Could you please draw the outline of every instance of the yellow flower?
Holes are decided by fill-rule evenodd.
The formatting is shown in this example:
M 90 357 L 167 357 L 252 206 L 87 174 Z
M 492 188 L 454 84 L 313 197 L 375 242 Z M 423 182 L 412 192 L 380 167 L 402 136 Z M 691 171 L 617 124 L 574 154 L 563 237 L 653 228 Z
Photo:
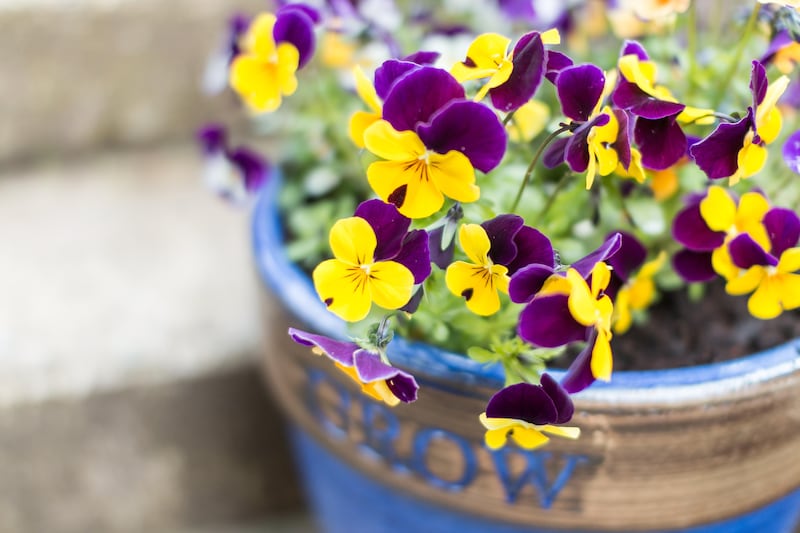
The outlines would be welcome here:
M 349 123 L 349 135 L 351 139 L 358 148 L 365 148 L 364 136 L 366 129 L 377 121 L 381 119 L 381 102 L 373 85 L 367 77 L 360 66 L 356 65 L 353 69 L 353 73 L 356 81 L 356 90 L 358 95 L 371 111 L 356 111 L 351 117 Z
M 477 224 L 462 224 L 459 231 L 459 243 L 471 262 L 456 261 L 447 268 L 445 279 L 448 289 L 454 294 L 465 298 L 468 309 L 478 315 L 487 316 L 493 314 L 500 309 L 500 300 L 498 291 L 508 294 L 509 279 L 507 267 L 493 263 L 489 256 L 490 240 L 483 227 Z
M 284 41 L 276 45 L 273 36 L 273 29 L 276 19 L 274 14 L 266 13 L 258 16 L 250 26 L 241 43 L 243 52 L 234 59 L 230 66 L 229 79 L 230 85 L 240 96 L 252 111 L 259 113 L 275 111 L 280 105 L 283 95 L 292 95 L 298 86 L 295 74 L 299 64 L 299 52 L 295 46 Z
M 311 275 L 318 294 L 330 311 L 346 321 L 358 321 L 366 317 L 373 302 L 386 309 L 397 309 L 408 303 L 412 295 L 414 280 L 413 274 L 406 266 L 394 261 L 374 261 L 374 254 L 377 244 L 377 239 L 374 231 L 367 221 L 359 217 L 350 217 L 336 222 L 330 232 L 330 245 L 335 258 L 324 261 L 317 266 Z
M 776 266 L 768 266 L 756 265 L 751 267 L 738 277 L 729 280 L 725 287 L 728 294 L 741 295 L 754 291 L 748 300 L 748 310 L 754 317 L 766 320 L 777 317 L 785 310 L 791 310 L 800 307 L 800 274 L 795 273 L 800 269 L 800 248 L 790 248 L 782 253 Z
M 608 286 L 610 279 L 610 269 L 606 263 L 600 262 L 593 268 L 591 278 L 591 288 L 577 271 L 571 268 L 567 272 L 566 277 L 570 284 L 568 303 L 570 314 L 579 324 L 589 327 L 594 327 L 597 332 L 597 337 L 591 358 L 591 369 L 594 377 L 601 380 L 608 381 L 611 377 L 613 363 L 610 342 L 612 337 L 611 326 L 614 306 L 609 296 L 600 293 Z
M 506 444 L 509 434 L 514 442 L 523 449 L 531 450 L 539 447 L 547 443 L 549 439 L 544 433 L 571 439 L 577 439 L 580 435 L 580 428 L 574 427 L 550 425 L 536 425 L 522 420 L 507 418 L 489 418 L 483 412 L 479 417 L 480 421 L 487 430 L 484 438 L 486 446 L 494 450 L 502 448 Z
M 461 202 L 474 202 L 480 197 L 480 190 L 475 184 L 475 171 L 467 156 L 455 150 L 442 154 L 429 150 L 415 132 L 409 130 L 398 132 L 386 120 L 378 120 L 367 128 L 364 133 L 365 146 L 371 152 L 385 160 L 372 163 L 367 170 L 368 183 L 381 199 L 396 206 L 401 214 L 412 219 L 428 217 L 441 209 L 445 196 Z
M 649 307 L 656 297 L 656 289 L 653 278 L 663 265 L 666 259 L 666 254 L 663 250 L 656 258 L 642 265 L 637 275 L 628 280 L 619 290 L 614 303 L 613 328 L 614 333 L 621 334 L 627 331 L 632 323 L 632 311 L 640 311 Z

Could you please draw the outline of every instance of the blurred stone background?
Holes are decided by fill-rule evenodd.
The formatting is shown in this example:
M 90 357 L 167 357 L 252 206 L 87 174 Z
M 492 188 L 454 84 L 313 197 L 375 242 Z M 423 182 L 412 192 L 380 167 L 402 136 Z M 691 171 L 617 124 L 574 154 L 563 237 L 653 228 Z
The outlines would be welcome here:
M 258 359 L 263 343 L 259 314 L 259 286 L 249 258 L 248 212 L 234 209 L 211 196 L 201 184 L 199 158 L 191 139 L 196 126 L 210 119 L 242 120 L 229 94 L 208 98 L 198 89 L 207 56 L 219 44 L 227 17 L 236 9 L 251 14 L 264 7 L 263 1 L 117 0 L 0 0 L 0 311 L 0 529 L 3 533 L 134 532 L 311 531 L 290 458 L 283 422 L 259 379 Z

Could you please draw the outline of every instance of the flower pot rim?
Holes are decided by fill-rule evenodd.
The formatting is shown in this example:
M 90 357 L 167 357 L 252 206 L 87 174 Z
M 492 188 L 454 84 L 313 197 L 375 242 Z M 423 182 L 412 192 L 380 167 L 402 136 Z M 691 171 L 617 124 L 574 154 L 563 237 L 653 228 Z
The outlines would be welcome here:
M 609 383 L 599 382 L 575 396 L 578 400 L 618 404 L 647 404 L 652 405 L 706 401 L 713 397 L 725 397 L 738 390 L 800 372 L 800 337 L 783 344 L 752 355 L 724 362 L 659 370 L 633 371 L 616 371 Z M 284 247 L 273 245 L 283 241 L 283 229 L 276 202 L 282 182 L 280 171 L 273 169 L 258 197 L 252 215 L 252 247 L 259 274 L 291 314 L 300 318 L 314 332 L 347 340 L 346 324 L 328 311 L 317 295 L 309 276 L 287 258 Z M 467 357 L 425 344 L 396 337 L 388 349 L 392 363 L 409 370 L 421 383 L 444 380 L 499 389 L 504 385 L 504 373 L 501 365 L 479 363 Z M 553 370 L 548 372 L 560 379 L 564 371 Z

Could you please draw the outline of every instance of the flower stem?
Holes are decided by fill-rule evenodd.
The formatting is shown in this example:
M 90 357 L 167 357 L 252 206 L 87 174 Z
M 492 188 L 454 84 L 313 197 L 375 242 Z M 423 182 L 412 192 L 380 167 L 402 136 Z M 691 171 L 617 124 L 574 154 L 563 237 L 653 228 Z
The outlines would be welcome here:
M 546 147 L 561 134 L 569 130 L 569 126 L 562 124 L 559 128 L 547 136 L 536 152 L 531 162 L 527 168 L 522 183 L 521 183 L 514 201 L 508 213 L 515 213 L 524 191 L 531 179 L 534 169 Z
M 549 211 L 559 194 L 571 177 L 573 175 L 568 171 L 557 184 L 554 190 L 549 196 L 546 204 L 542 210 L 539 214 L 537 218 L 537 223 L 542 220 Z
M 745 48 L 754 30 L 760 9 L 761 4 L 754 1 L 754 6 L 748 19 L 729 67 L 723 78 L 721 83 L 718 87 L 715 100 L 712 107 L 715 109 L 720 105 L 722 99 L 728 91 L 729 86 L 737 71 Z

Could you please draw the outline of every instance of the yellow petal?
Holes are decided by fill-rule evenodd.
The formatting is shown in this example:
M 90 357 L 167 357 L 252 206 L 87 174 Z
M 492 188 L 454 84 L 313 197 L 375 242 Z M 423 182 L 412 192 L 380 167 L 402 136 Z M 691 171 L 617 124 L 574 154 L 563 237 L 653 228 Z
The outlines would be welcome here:
M 474 313 L 483 316 L 488 316 L 497 312 L 500 307 L 499 289 L 507 293 L 508 287 L 507 268 L 501 265 L 495 265 L 490 268 L 461 261 L 457 261 L 448 266 L 445 276 L 445 284 L 454 295 L 465 297 L 467 308 Z
M 776 106 L 778 101 L 788 87 L 790 80 L 787 76 L 783 75 L 773 82 L 769 84 L 764 98 L 761 103 L 757 106 L 755 119 L 759 135 L 763 135 L 761 131 L 762 127 L 768 130 L 763 134 L 769 136 L 773 139 L 777 137 L 780 127 L 777 123 L 778 131 L 773 131 L 776 125 L 774 121 L 776 120 L 772 113 Z
M 754 317 L 765 320 L 774 318 L 780 315 L 783 310 L 781 303 L 782 298 L 781 291 L 782 287 L 769 276 L 766 276 L 756 290 L 748 300 L 748 310 Z
M 791 273 L 800 270 L 800 247 L 796 247 L 785 250 L 782 254 L 776 267 L 776 270 L 781 273 Z
M 700 211 L 703 219 L 711 230 L 727 232 L 734 224 L 737 211 L 735 202 L 731 197 L 722 187 L 714 185 L 709 187 L 707 196 L 700 202 Z
M 508 418 L 491 418 L 487 417 L 485 412 L 479 415 L 479 419 L 482 425 L 487 429 L 499 429 L 501 428 L 508 429 L 519 423 L 517 420 Z
M 792 310 L 800 307 L 800 275 L 796 274 L 780 274 L 778 277 L 781 288 L 780 292 L 782 296 L 781 301 L 784 310 Z
M 430 181 L 446 196 L 462 203 L 470 203 L 478 200 L 480 196 L 480 189 L 475 184 L 476 179 L 474 169 L 468 158 L 461 152 L 452 150 L 444 154 L 429 152 L 427 162 L 427 170 Z
M 372 263 L 375 249 L 377 245 L 377 240 L 373 229 L 365 219 L 358 217 L 349 217 L 335 222 L 330 231 L 329 242 L 335 258 L 351 265 L 360 266 Z
M 254 56 L 248 55 L 240 55 L 232 63 L 230 67 L 229 82 L 233 90 L 238 93 L 245 103 L 253 110 L 257 112 L 268 112 L 273 111 L 279 107 L 281 102 L 281 95 L 275 67 L 262 62 Z
M 591 326 L 595 324 L 597 319 L 597 301 L 590 291 L 588 286 L 585 281 L 576 270 L 570 268 L 567 272 L 567 277 L 571 286 L 571 290 L 568 299 L 568 305 L 570 313 L 575 320 L 582 325 L 587 326 Z
M 767 151 L 765 147 L 755 144 L 746 144 L 743 148 L 739 150 L 737 157 L 737 164 L 742 177 L 747 178 L 756 174 L 763 168 L 767 158 Z
M 559 32 L 557 28 L 553 28 L 540 33 L 540 37 L 544 45 L 556 45 L 561 44 L 561 37 Z
M 299 65 L 299 52 L 295 46 L 289 43 L 284 42 L 279 44 L 277 50 L 277 62 L 278 84 L 283 95 L 291 95 L 296 91 L 298 83 L 295 74 Z
M 591 290 L 594 297 L 597 298 L 602 290 L 604 290 L 609 284 L 611 277 L 611 271 L 609 266 L 604 262 L 599 262 L 592 268 L 592 275 Z
M 592 355 L 590 365 L 593 376 L 597 379 L 604 381 L 610 381 L 613 367 L 613 361 L 609 335 L 602 331 L 598 331 L 598 335 L 592 351 Z
M 272 60 L 275 53 L 275 44 L 273 36 L 273 30 L 276 20 L 276 16 L 271 13 L 260 13 L 250 24 L 247 31 L 241 41 L 241 45 L 244 50 L 252 53 L 263 59 Z
M 495 33 L 486 33 L 478 36 L 470 45 L 467 52 L 467 57 L 475 64 L 476 68 L 483 69 L 493 69 L 499 64 L 501 60 L 506 59 L 506 53 L 510 44 L 511 40 L 505 36 Z
M 364 137 L 364 133 L 368 127 L 380 119 L 380 115 L 371 112 L 357 111 L 350 117 L 348 133 L 350 138 L 358 148 L 365 148 Z
M 715 271 L 726 280 L 730 280 L 738 276 L 741 270 L 734 264 L 732 259 L 728 250 L 727 241 L 726 244 L 716 249 L 712 252 L 712 266 Z
M 622 287 L 618 292 L 614 304 L 614 308 L 613 331 L 618 334 L 625 333 L 630 327 L 632 323 L 631 307 L 629 303 L 630 299 L 630 292 L 628 287 Z
M 580 428 L 577 427 L 563 426 L 545 425 L 540 428 L 541 432 L 542 431 L 549 434 L 565 438 L 571 439 L 575 439 L 579 438 L 581 432 Z
M 518 426 L 513 429 L 511 437 L 517 445 L 524 449 L 531 450 L 541 447 L 549 441 L 549 438 L 537 429 L 529 427 Z
M 371 307 L 371 298 L 366 273 L 358 267 L 346 264 L 336 259 L 331 259 L 322 262 L 313 270 L 312 277 L 315 288 L 321 300 L 327 304 L 329 310 L 344 320 L 352 322 L 359 321 L 366 317 Z
M 459 229 L 459 243 L 462 248 L 472 263 L 482 267 L 491 265 L 492 263 L 488 256 L 491 244 L 488 236 L 483 227 L 478 224 L 462 224 Z
M 715 112 L 711 109 L 698 108 L 687 106 L 676 118 L 679 122 L 686 123 L 690 123 L 700 125 L 710 125 L 714 123 L 716 119 L 713 114 Z
M 507 442 L 508 429 L 503 428 L 499 429 L 489 430 L 485 432 L 484 441 L 487 447 L 493 450 L 501 449 Z
M 549 107 L 543 103 L 537 100 L 531 100 L 518 108 L 514 114 L 511 122 L 507 127 L 509 139 L 514 142 L 527 142 L 543 131 L 549 119 L 550 115 Z
M 356 65 L 353 69 L 353 73 L 356 81 L 356 91 L 359 96 L 374 114 L 381 114 L 381 103 L 374 86 L 367 77 L 360 66 Z
M 725 287 L 726 293 L 733 295 L 741 295 L 749 293 L 755 290 L 766 276 L 766 270 L 759 264 L 748 269 L 741 274 L 728 280 Z
M 405 131 L 399 132 L 392 127 L 390 123 L 384 120 L 378 120 L 366 129 L 364 136 L 365 145 L 368 150 L 379 157 L 386 160 L 407 162 L 416 160 L 425 155 L 427 149 L 414 131 Z
M 407 267 L 394 261 L 381 261 L 373 264 L 369 270 L 369 282 L 372 300 L 379 306 L 388 309 L 397 309 L 407 304 L 413 294 L 414 280 L 413 274 Z
M 759 124 L 757 121 L 757 131 L 762 141 L 767 144 L 772 143 L 778 136 L 782 127 L 782 118 L 781 113 L 777 107 L 772 107 L 768 112 L 764 113 L 763 119 Z

